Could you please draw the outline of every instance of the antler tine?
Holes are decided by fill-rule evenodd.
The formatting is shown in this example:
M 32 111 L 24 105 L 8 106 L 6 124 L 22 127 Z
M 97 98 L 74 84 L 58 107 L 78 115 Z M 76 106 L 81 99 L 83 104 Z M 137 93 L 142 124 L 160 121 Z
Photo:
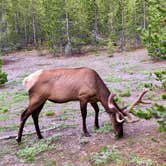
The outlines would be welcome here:
M 151 104 L 151 102 L 145 101 L 142 100 L 143 96 L 150 90 L 148 89 L 144 89 L 143 91 L 136 100 L 136 101 L 131 104 L 131 106 L 130 106 L 122 112 L 126 113 L 124 112 L 130 112 L 130 110 L 140 103 L 143 104 Z

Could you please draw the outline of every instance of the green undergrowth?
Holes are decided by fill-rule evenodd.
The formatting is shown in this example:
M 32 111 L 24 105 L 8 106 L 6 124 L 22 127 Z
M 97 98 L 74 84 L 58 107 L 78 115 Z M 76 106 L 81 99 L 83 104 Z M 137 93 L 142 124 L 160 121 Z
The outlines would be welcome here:
M 165 89 L 166 89 L 166 69 L 162 69 L 164 70 L 158 70 L 154 72 L 155 76 L 155 79 L 161 83 L 161 87 Z
M 12 108 L 20 105 L 20 107 L 22 107 L 21 103 L 24 101 L 28 101 L 28 95 L 26 91 L 23 91 L 19 92 L 2 92 L 0 95 L 0 109 L 4 108 L 9 109 L 12 107 Z
M 114 162 L 118 159 L 120 158 L 121 154 L 121 152 L 120 151 L 115 149 L 115 148 L 110 149 L 108 146 L 102 146 L 99 151 L 100 152 L 92 153 L 90 157 L 90 162 L 95 166 L 105 166 L 109 164 L 110 162 Z
M 55 114 L 55 112 L 50 110 L 51 111 L 48 111 L 44 114 L 47 116 L 54 116 Z
M 33 143 L 31 142 L 27 144 L 27 142 L 23 144 L 21 144 L 20 148 L 17 153 L 18 157 L 21 158 L 25 159 L 27 163 L 28 162 L 32 162 L 36 160 L 36 159 L 40 157 L 39 154 L 43 153 L 41 152 L 49 151 L 53 149 L 57 149 L 56 148 L 55 142 L 59 140 L 59 136 L 55 136 L 57 137 L 53 137 L 46 140 L 38 140 L 34 143 L 33 141 Z
M 104 77 L 106 78 L 104 80 L 108 82 L 123 82 L 124 80 L 124 79 L 120 77 L 116 77 L 111 75 L 111 76 Z
M 157 121 L 159 125 L 159 130 L 162 132 L 166 132 L 166 106 L 156 103 L 152 106 L 153 107 L 148 108 L 147 107 L 145 111 L 141 110 L 131 110 L 135 113 L 134 114 L 143 119 L 148 119 L 155 118 Z
M 166 99 L 166 93 L 163 93 L 162 95 L 162 99 Z
M 113 130 L 112 126 L 109 122 L 105 122 L 103 126 L 98 129 L 95 130 L 95 132 L 100 133 L 108 133 Z
M 4 107 L 0 107 L 0 114 L 3 114 L 8 112 L 9 110 L 7 107 L 3 106 Z
M 116 147 L 111 147 L 113 148 L 104 145 L 104 146 L 101 147 L 99 151 L 91 154 L 89 159 L 90 163 L 94 166 L 108 166 L 112 165 L 123 166 L 131 166 L 129 165 L 136 166 L 158 166 L 158 163 L 154 160 L 141 157 L 140 158 L 137 154 L 133 154 L 129 156 L 127 153 L 122 150 L 121 150 Z
M 158 163 L 155 161 L 151 159 L 147 159 L 140 157 L 137 155 L 132 155 L 132 157 L 130 163 L 137 166 L 145 166 L 143 165 L 148 166 L 158 166 Z
M 128 89 L 127 91 L 119 94 L 120 97 L 130 97 L 131 95 L 130 91 Z

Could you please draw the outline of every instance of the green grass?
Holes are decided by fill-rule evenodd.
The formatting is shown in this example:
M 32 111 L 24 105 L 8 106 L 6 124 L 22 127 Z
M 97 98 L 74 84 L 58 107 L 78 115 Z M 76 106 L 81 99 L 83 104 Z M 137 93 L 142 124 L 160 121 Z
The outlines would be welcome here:
M 105 81 L 110 82 L 123 82 L 124 80 L 124 79 L 120 77 L 108 76 L 104 78 Z
M 17 92 L 13 94 L 12 98 L 12 102 L 15 103 L 22 101 L 26 99 L 28 100 L 28 95 L 26 91 L 22 91 L 22 92 L 17 93 L 19 92 Z
M 12 118 L 12 116 L 9 116 L 11 115 L 4 113 L 6 114 L 1 114 L 0 117 L 0 121 L 3 121 L 8 120 Z
M 3 108 L 11 109 L 9 108 L 15 109 L 16 106 L 18 108 L 16 109 L 22 108 L 22 105 L 23 101 L 28 101 L 28 95 L 26 91 L 15 92 L 15 91 L 13 92 L 2 92 L 0 95 L 0 104 L 1 108 L 0 109 Z
M 48 111 L 44 114 L 47 116 L 54 116 L 55 114 L 55 112 L 50 110 L 51 111 Z
M 139 166 L 144 166 L 142 165 L 147 166 L 158 166 L 158 163 L 157 162 L 150 159 L 148 159 L 142 158 L 136 155 L 132 156 L 132 158 L 130 162 L 131 164 Z
M 18 125 L 20 124 L 9 124 L 11 125 L 0 126 L 0 132 L 6 131 L 10 131 L 18 129 Z
M 0 114 L 3 114 L 9 111 L 9 108 L 5 107 L 5 106 L 1 107 L 0 108 Z
M 125 92 L 119 94 L 120 97 L 130 97 L 131 95 L 130 91 L 129 90 Z
M 64 123 L 56 126 L 55 125 L 55 129 L 60 130 L 61 130 L 71 127 L 76 127 L 76 125 L 75 124 L 71 124 L 69 125 Z
M 46 164 L 43 166 L 57 166 L 57 164 L 55 160 L 49 159 L 48 159 Z
M 102 127 L 97 130 L 95 130 L 95 132 L 100 133 L 108 133 L 113 130 L 113 129 L 110 123 L 109 122 L 105 122 L 107 123 L 104 123 L 103 127 Z
M 31 162 L 35 161 L 36 158 L 38 154 L 41 154 L 39 153 L 54 149 L 56 147 L 52 145 L 51 144 L 52 140 L 50 139 L 48 140 L 44 140 L 36 141 L 38 142 L 31 144 L 33 145 L 29 145 L 23 146 L 19 151 L 18 149 L 17 155 L 21 158 L 27 159 L 26 160 L 27 162 Z
M 166 99 L 166 93 L 163 93 L 162 95 L 162 99 Z
M 114 162 L 120 158 L 121 157 L 121 153 L 117 150 L 108 148 L 108 146 L 105 146 L 101 147 L 100 151 L 95 153 L 91 155 L 90 160 L 91 163 L 95 166 L 105 166 L 112 161 L 113 162 Z

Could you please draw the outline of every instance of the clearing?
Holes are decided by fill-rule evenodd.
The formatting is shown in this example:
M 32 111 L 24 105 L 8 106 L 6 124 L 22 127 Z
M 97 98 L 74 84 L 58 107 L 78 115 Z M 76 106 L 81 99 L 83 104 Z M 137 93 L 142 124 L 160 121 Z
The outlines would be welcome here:
M 98 165 L 121 166 L 130 166 L 145 165 L 147 166 L 166 165 L 166 143 L 165 134 L 158 131 L 158 125 L 155 119 L 147 120 L 141 120 L 137 123 L 124 125 L 124 138 L 118 140 L 114 136 L 113 132 L 109 123 L 109 117 L 100 104 L 100 113 L 99 120 L 101 129 L 98 131 L 93 130 L 94 118 L 94 110 L 89 105 L 88 109 L 87 126 L 92 137 L 86 138 L 82 136 L 82 120 L 78 102 L 73 102 L 62 104 L 55 104 L 48 101 L 40 114 L 39 123 L 40 127 L 43 131 L 44 140 L 38 140 L 36 134 L 27 135 L 22 137 L 22 143 L 19 147 L 14 139 L 0 140 L 0 165 L 5 166 L 10 165 L 25 166 L 23 165 L 68 166 L 85 166 Z M 131 52 L 115 53 L 112 57 L 105 51 L 92 52 L 82 56 L 72 57 L 55 57 L 50 54 L 42 56 L 40 52 L 34 50 L 32 51 L 13 53 L 3 57 L 4 61 L 3 70 L 8 73 L 8 82 L 5 87 L 0 87 L 0 104 L 4 109 L 0 113 L 0 137 L 3 137 L 17 134 L 20 114 L 26 107 L 28 103 L 28 96 L 22 84 L 23 78 L 35 71 L 39 69 L 44 69 L 62 67 L 78 67 L 85 66 L 90 67 L 96 70 L 110 89 L 119 94 L 126 92 L 130 92 L 132 96 L 119 97 L 119 105 L 127 105 L 132 102 L 135 97 L 140 93 L 146 84 L 158 84 L 152 73 L 159 69 L 166 69 L 166 61 L 155 61 L 148 57 L 145 49 L 139 49 Z M 154 89 L 147 94 L 145 98 L 150 99 L 154 104 L 155 102 L 166 105 L 165 101 L 161 99 L 162 90 Z M 31 116 L 27 122 L 24 129 L 24 133 L 35 131 Z M 137 109 L 145 109 L 145 107 L 140 105 Z M 47 54 L 43 52 L 42 54 Z M 53 128 L 49 130 L 46 129 Z

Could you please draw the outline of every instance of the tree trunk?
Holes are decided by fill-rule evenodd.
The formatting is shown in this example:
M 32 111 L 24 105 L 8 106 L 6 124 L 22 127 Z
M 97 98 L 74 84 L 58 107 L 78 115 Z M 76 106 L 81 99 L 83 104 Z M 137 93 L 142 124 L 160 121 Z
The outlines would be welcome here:
M 94 29 L 94 38 L 95 44 L 97 42 L 97 38 L 98 28 L 98 12 L 97 7 L 96 0 L 94 0 L 94 6 L 95 12 L 94 10 L 95 16 Z
M 70 55 L 72 52 L 71 47 L 71 43 L 69 33 L 69 15 L 67 6 L 68 4 L 67 5 L 67 0 L 65 0 L 66 10 L 66 14 L 65 12 L 66 18 L 66 33 L 67 43 L 65 47 L 65 55 Z
M 33 46 L 36 47 L 37 47 L 37 40 L 36 37 L 37 39 L 36 34 L 36 28 L 35 15 L 34 4 L 34 0 L 32 0 L 32 22 L 33 36 Z
M 25 44 L 27 47 L 27 28 L 26 17 L 26 13 L 24 13 L 24 36 Z
M 143 29 L 147 28 L 146 27 L 146 2 L 147 1 L 143 0 Z
M 121 50 L 124 51 L 125 47 L 125 35 L 124 22 L 124 7 L 123 0 L 122 0 L 122 4 L 120 5 L 122 5 L 121 18 L 121 24 L 122 28 L 121 33 Z

